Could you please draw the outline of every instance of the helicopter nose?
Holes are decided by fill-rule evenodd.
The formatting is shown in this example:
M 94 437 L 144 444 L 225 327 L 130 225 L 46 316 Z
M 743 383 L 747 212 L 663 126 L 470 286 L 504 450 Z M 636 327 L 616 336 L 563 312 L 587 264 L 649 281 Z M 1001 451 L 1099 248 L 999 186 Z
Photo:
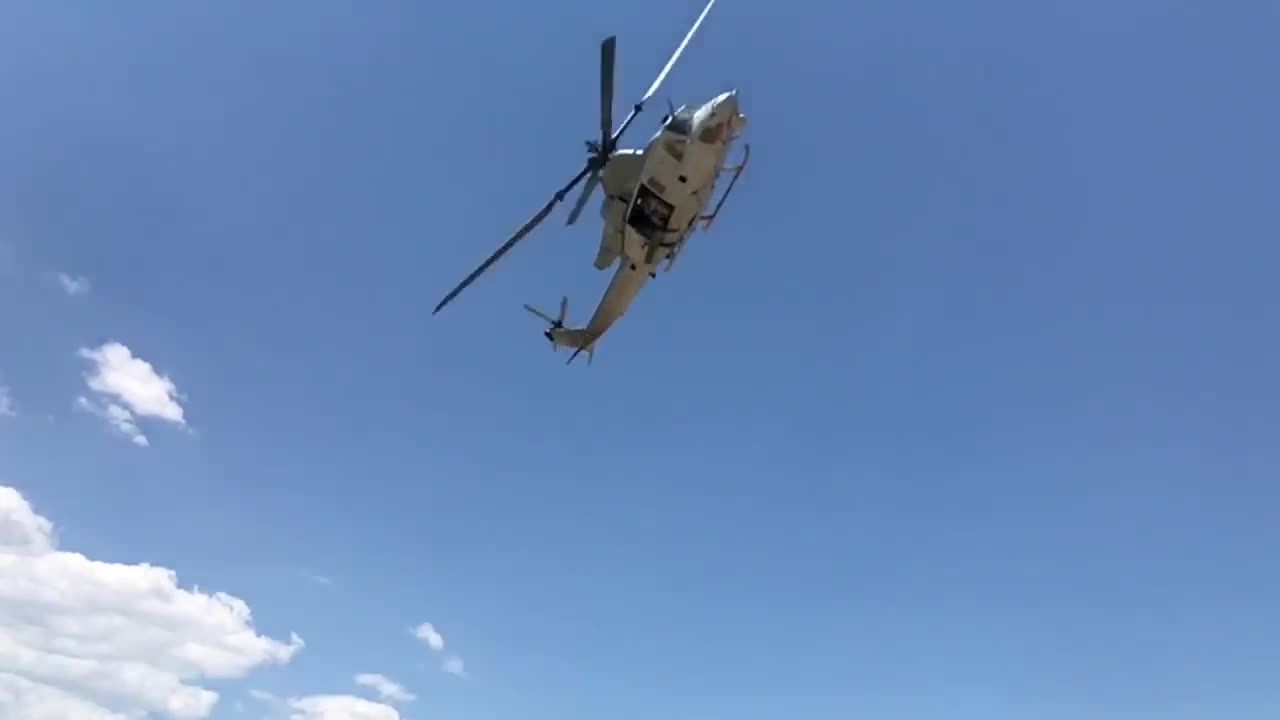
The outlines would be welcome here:
M 740 111 L 738 100 L 738 89 L 733 89 L 718 96 L 712 101 L 713 113 L 717 122 L 725 122 L 732 132 L 739 132 L 746 124 L 746 117 Z
M 717 114 L 731 114 L 736 113 L 737 107 L 737 95 L 738 91 L 735 89 L 718 95 L 713 101 L 713 106 Z
M 719 142 L 725 132 L 739 116 L 737 101 L 737 89 L 719 94 L 700 107 L 695 115 L 695 127 L 700 138 L 705 142 Z

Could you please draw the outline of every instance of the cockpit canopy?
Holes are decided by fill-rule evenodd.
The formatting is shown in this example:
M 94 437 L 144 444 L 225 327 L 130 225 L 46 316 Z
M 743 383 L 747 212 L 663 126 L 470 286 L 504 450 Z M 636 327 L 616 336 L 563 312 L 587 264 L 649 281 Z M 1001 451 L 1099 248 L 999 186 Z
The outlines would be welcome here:
M 689 137 L 692 133 L 695 113 L 695 109 L 682 106 L 672 114 L 668 115 L 664 123 L 664 130 L 682 137 Z

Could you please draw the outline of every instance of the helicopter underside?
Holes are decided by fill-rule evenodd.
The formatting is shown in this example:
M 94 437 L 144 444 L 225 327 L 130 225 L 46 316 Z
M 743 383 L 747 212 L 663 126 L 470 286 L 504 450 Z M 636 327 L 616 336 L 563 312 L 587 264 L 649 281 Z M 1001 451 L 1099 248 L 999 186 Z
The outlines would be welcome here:
M 626 256 L 631 263 L 644 264 L 650 256 L 656 264 L 682 242 L 710 198 L 719 165 L 726 151 L 725 143 L 702 143 L 660 131 L 643 151 L 620 151 L 607 165 L 602 180 L 606 190 L 600 213 L 604 221 L 595 267 L 602 270 L 611 266 L 619 256 Z M 656 243 L 659 249 L 651 254 L 650 247 Z

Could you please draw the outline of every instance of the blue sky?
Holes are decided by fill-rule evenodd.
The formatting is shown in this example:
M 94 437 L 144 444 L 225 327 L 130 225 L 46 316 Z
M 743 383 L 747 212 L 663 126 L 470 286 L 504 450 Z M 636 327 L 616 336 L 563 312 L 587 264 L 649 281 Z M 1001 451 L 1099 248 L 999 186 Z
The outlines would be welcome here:
M 598 41 L 618 33 L 618 116 L 644 90 L 699 9 L 701 2 L 429 4 L 379 3 L 8 3 L 0 13 L 0 376 L 17 414 L 0 418 L 0 477 L 56 525 L 59 546 L 105 562 L 172 567 L 182 587 L 230 592 L 250 605 L 256 631 L 284 643 L 296 631 L 307 645 L 282 666 L 258 665 L 242 679 L 190 681 L 222 693 L 211 718 L 235 718 L 251 687 L 283 697 L 362 693 L 352 676 L 381 672 L 418 695 L 399 709 L 407 718 L 899 718 L 1274 718 L 1280 710 L 1277 554 L 1280 399 L 1277 307 L 1280 96 L 1275 3 L 817 2 L 793 6 L 721 0 L 627 141 L 643 142 L 665 107 L 739 88 L 753 160 L 710 233 L 696 235 L 674 271 L 651 283 L 586 364 L 564 367 L 520 305 L 570 299 L 570 319 L 582 323 L 609 280 L 594 268 L 597 206 L 569 229 L 562 211 L 436 318 L 436 301 L 580 167 L 595 126 Z M 94 365 L 77 351 L 119 341 L 176 385 L 185 424 L 136 416 L 145 448 L 74 406 Z M 457 678 L 409 630 L 432 621 L 468 668 Z M 57 273 L 88 279 L 89 292 L 67 295 Z

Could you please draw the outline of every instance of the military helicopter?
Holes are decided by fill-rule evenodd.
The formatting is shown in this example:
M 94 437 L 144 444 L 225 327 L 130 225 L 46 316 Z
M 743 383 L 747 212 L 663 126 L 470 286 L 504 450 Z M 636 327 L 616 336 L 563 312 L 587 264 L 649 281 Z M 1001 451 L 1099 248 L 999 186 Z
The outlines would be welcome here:
M 550 323 L 544 334 L 556 349 L 567 346 L 575 350 L 568 362 L 586 350 L 589 363 L 597 341 L 624 312 L 647 280 L 656 276 L 655 267 L 665 259 L 669 272 L 699 220 L 709 228 L 747 163 L 750 146 L 744 146 L 744 160 L 731 168 L 723 165 L 730 147 L 747 121 L 739 110 L 737 90 L 727 91 L 696 107 L 670 107 L 659 128 L 643 149 L 618 148 L 618 141 L 665 79 L 716 1 L 710 0 L 646 93 L 616 130 L 612 129 L 613 88 L 616 36 L 606 37 L 601 45 L 600 100 L 600 141 L 587 141 L 589 156 L 585 166 L 513 235 L 443 299 L 432 312 L 436 314 L 547 217 L 582 180 L 587 180 L 565 224 L 576 222 L 597 186 L 603 186 L 601 237 L 594 266 L 600 271 L 618 262 L 618 269 L 590 321 L 582 328 L 565 328 L 566 297 L 556 318 L 526 304 L 525 308 Z M 706 213 L 717 179 L 725 172 L 733 172 L 732 181 L 711 213 Z

